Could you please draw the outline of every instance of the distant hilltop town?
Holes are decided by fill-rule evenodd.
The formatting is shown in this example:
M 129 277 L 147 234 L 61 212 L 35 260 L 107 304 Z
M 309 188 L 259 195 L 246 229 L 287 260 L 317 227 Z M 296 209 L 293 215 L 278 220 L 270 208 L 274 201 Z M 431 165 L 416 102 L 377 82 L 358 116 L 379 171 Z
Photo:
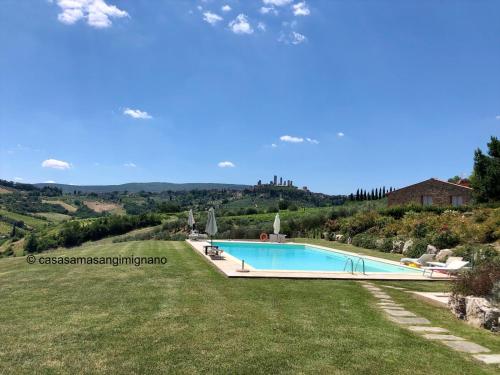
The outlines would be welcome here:
M 254 186 L 257 187 L 266 187 L 271 186 L 280 187 L 284 187 L 299 188 L 295 186 L 294 185 L 292 180 L 286 180 L 282 178 L 284 177 L 279 177 L 279 182 L 278 180 L 278 176 L 274 175 L 273 179 L 268 182 L 270 183 L 266 184 L 267 183 L 262 183 L 262 180 L 258 180 L 256 185 Z M 307 186 L 303 186 L 301 190 L 307 191 L 309 191 L 308 190 Z

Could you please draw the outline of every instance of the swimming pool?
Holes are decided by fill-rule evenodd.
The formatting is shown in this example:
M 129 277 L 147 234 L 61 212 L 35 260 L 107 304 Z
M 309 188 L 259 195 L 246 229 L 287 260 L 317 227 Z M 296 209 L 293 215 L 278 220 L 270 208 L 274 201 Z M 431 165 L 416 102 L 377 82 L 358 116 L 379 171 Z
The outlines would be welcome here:
M 362 272 L 363 267 L 360 258 L 357 254 L 327 250 L 314 246 L 302 244 L 283 244 L 248 242 L 232 242 L 218 241 L 213 244 L 217 245 L 227 253 L 257 270 L 279 270 L 298 271 L 351 272 L 351 268 L 358 272 Z M 364 258 L 365 273 L 387 273 L 422 274 L 419 270 L 387 262 Z

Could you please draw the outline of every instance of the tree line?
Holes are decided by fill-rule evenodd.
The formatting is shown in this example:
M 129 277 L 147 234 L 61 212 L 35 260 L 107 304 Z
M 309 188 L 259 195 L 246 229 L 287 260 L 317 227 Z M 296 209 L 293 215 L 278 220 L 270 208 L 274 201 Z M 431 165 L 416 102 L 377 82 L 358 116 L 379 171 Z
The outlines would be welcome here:
M 80 221 L 74 220 L 65 223 L 59 231 L 55 233 L 52 231 L 44 235 L 30 234 L 26 240 L 24 246 L 24 250 L 29 253 L 41 252 L 51 248 L 55 248 L 60 246 L 67 247 L 77 246 L 87 241 L 95 241 L 110 236 L 123 234 L 132 230 L 161 224 L 161 219 L 158 215 L 152 214 L 143 214 L 141 215 L 126 215 L 120 216 L 116 215 L 99 218 L 92 221 Z
M 352 193 L 348 196 L 350 201 L 356 201 L 377 200 L 386 197 L 388 193 L 389 193 L 395 190 L 392 186 L 388 189 L 384 186 L 380 188 L 374 188 L 369 191 L 362 189 L 357 189 L 356 193 Z

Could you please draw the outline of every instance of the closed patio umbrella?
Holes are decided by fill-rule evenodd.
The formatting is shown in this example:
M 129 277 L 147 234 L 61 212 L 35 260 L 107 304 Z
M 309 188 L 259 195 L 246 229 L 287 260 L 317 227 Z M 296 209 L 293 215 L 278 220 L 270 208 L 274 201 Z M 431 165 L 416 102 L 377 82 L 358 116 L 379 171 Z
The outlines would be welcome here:
M 278 212 L 275 217 L 274 223 L 273 226 L 274 230 L 274 234 L 278 235 L 280 231 L 280 217 Z
M 213 237 L 217 232 L 218 230 L 215 215 L 215 211 L 213 207 L 209 209 L 208 214 L 207 223 L 206 225 L 205 232 L 210 236 L 211 240 L 211 246 L 213 243 Z
M 192 229 L 193 229 L 195 222 L 192 209 L 190 209 L 188 215 L 188 224 L 191 228 Z

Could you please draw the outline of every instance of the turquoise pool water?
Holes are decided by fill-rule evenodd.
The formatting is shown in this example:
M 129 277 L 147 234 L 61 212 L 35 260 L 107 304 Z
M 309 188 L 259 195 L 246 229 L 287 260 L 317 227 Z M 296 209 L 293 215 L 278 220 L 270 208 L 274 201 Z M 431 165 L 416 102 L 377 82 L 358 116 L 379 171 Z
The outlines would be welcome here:
M 351 256 L 338 252 L 325 250 L 309 245 L 291 244 L 254 243 L 240 242 L 213 242 L 226 252 L 256 269 L 265 270 L 289 270 L 312 271 L 326 271 L 343 272 L 348 258 L 352 258 L 355 267 L 359 258 L 355 253 Z M 365 259 L 365 272 L 390 273 L 408 273 L 413 274 L 422 272 L 408 267 L 399 266 L 388 263 Z M 356 272 L 361 272 L 363 268 L 360 261 L 356 268 Z M 345 272 L 350 272 L 351 268 L 350 263 Z

